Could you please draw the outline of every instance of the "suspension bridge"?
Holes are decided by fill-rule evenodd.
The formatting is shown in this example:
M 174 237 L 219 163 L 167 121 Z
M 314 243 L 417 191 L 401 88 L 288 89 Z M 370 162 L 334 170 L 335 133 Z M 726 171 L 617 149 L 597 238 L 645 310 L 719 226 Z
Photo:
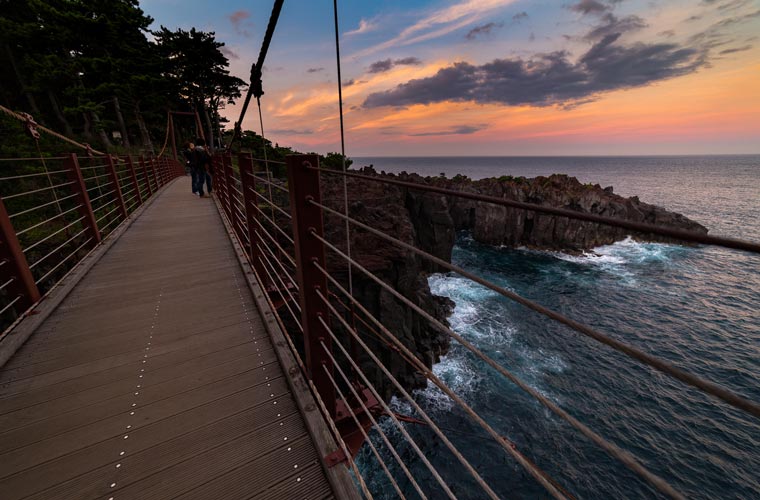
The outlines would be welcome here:
M 652 472 L 639 457 L 598 433 L 449 327 L 413 297 L 404 296 L 352 255 L 351 235 L 358 233 L 382 245 L 390 245 L 466 278 L 668 378 L 710 396 L 715 407 L 730 408 L 758 424 L 760 404 L 640 348 L 489 281 L 351 215 L 348 204 L 348 178 L 354 183 L 382 183 L 390 189 L 421 191 L 609 225 L 694 243 L 759 254 L 760 244 L 437 187 L 353 171 L 321 168 L 317 155 L 291 155 L 286 162 L 220 151 L 213 156 L 214 198 L 193 197 L 183 163 L 167 156 L 112 156 L 61 136 L 76 151 L 59 155 L 0 159 L 0 315 L 4 329 L 0 342 L 0 489 L 3 498 L 371 498 L 375 496 L 413 498 L 502 497 L 452 440 L 451 432 L 429 416 L 386 364 L 390 352 L 448 397 L 512 465 L 523 471 L 552 498 L 573 498 L 573 484 L 561 484 L 455 392 L 393 331 L 373 314 L 354 285 L 354 273 L 373 283 L 419 319 L 471 352 L 492 370 L 650 485 L 652 492 L 669 498 L 685 498 L 665 475 Z M 252 96 L 256 97 L 263 137 L 261 69 L 283 4 L 276 2 L 235 133 L 234 142 Z M 384 492 L 368 482 L 355 457 L 361 447 L 369 447 L 386 479 Z M 450 477 L 437 469 L 431 454 L 448 454 L 472 491 L 462 492 L 459 477 Z M 342 210 L 323 200 L 321 187 L 329 177 L 343 183 Z M 324 225 L 327 215 L 344 226 L 344 241 L 330 240 Z M 431 449 L 412 435 L 408 426 L 424 426 L 438 446 Z M 415 413 L 413 418 L 390 406 L 384 384 Z M 20 114 L 3 110 L 35 132 L 54 133 Z M 286 180 L 273 177 L 275 167 L 287 170 Z M 345 268 L 336 273 L 329 261 L 340 261 Z M 414 471 L 425 469 L 426 483 Z

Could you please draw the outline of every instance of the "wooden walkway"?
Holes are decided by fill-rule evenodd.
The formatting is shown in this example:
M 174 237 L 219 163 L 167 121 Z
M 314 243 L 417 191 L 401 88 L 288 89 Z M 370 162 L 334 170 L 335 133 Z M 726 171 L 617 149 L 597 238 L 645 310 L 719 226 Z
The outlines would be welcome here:
M 136 499 L 333 498 L 333 494 L 312 441 L 286 381 L 213 201 L 191 195 L 188 177 L 172 183 L 92 269 L 0 372 L 0 499 L 25 498 L 52 499 Z

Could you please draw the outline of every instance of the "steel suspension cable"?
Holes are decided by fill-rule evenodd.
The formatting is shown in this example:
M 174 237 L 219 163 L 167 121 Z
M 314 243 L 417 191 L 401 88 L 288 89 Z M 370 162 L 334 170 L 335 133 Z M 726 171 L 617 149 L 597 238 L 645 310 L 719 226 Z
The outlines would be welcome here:
M 289 219 L 292 219 L 292 215 L 280 207 L 276 205 L 272 204 L 273 208 L 275 209 L 282 215 Z M 259 194 L 256 190 L 249 186 L 248 189 L 256 196 L 269 203 L 269 200 L 260 193 Z
M 31 250 L 37 246 L 54 237 L 64 231 L 70 228 L 80 222 L 86 218 L 86 216 L 82 216 L 60 229 L 56 231 L 41 239 L 27 247 L 21 251 L 25 253 Z
M 337 0 L 333 0 L 335 43 L 337 75 L 337 81 L 339 112 L 342 172 L 347 173 L 345 144 L 344 123 L 341 72 L 341 66 L 339 32 L 338 11 Z M 347 218 L 349 216 L 348 205 L 348 200 L 347 177 L 343 176 L 344 213 Z M 347 219 L 345 222 L 346 242 L 347 254 L 351 257 L 350 226 Z M 353 295 L 352 266 L 348 263 L 347 267 L 349 290 Z
M 160 158 L 163 154 L 168 144 L 168 141 L 170 133 L 171 111 L 167 111 L 167 123 L 166 128 L 165 141 L 157 157 Z
M 371 412 L 357 392 L 354 385 L 342 369 L 330 350 L 329 351 L 322 340 L 320 343 L 336 369 L 356 400 L 375 428 L 386 446 L 393 456 L 412 485 L 423 500 L 428 499 L 404 462 Z M 336 337 L 333 331 L 328 328 L 329 333 L 336 343 L 340 344 Z M 372 446 L 371 440 L 364 431 L 363 433 L 368 443 Z M 357 428 L 363 429 L 357 421 Z M 345 350 L 339 345 L 341 351 L 345 353 Z M 348 400 L 341 394 L 343 401 Z M 389 471 L 384 467 L 388 475 L 390 476 Z M 328 371 L 328 377 L 332 378 Z
M 391 419 L 415 452 L 450 498 L 456 498 L 439 473 L 425 455 L 392 410 L 388 406 L 375 388 L 369 381 L 364 373 L 342 345 L 330 328 L 326 327 L 327 332 L 346 358 L 354 371 L 358 373 L 360 377 L 387 414 Z M 367 346 L 363 342 L 359 341 L 362 346 L 370 357 L 378 366 L 400 393 L 420 415 L 427 416 L 424 411 Z M 348 323 L 319 291 L 316 292 L 331 311 L 352 336 L 358 335 L 353 326 Z M 430 428 L 438 434 L 438 427 L 433 423 Z M 458 450 L 449 448 L 456 457 Z M 325 325 L 324 319 L 320 318 L 320 322 Z M 428 417 L 426 422 L 432 422 Z M 315 263 L 315 267 L 322 268 Z
M 70 199 L 74 197 L 79 196 L 79 192 L 74 194 L 63 197 L 57 199 L 49 202 L 44 203 L 40 205 L 14 213 L 9 215 L 9 219 L 20 216 L 51 205 L 57 204 L 61 201 L 65 201 L 66 199 Z
M 281 228 L 275 224 L 265 215 L 261 209 L 254 205 L 255 209 L 265 221 L 268 221 L 273 228 L 280 232 L 283 237 L 292 244 L 294 244 L 294 240 Z M 285 255 L 294 267 L 296 265 L 296 261 L 288 254 L 282 248 L 278 243 L 276 243 L 275 239 L 270 232 L 266 230 L 258 219 L 259 218 L 253 218 L 254 222 L 265 231 L 267 235 L 275 244 Z
M 94 239 L 91 237 L 84 241 L 84 242 L 52 269 L 42 277 L 35 281 L 35 284 L 39 285 L 42 282 L 62 265 L 66 262 L 73 256 L 77 253 Z
M 15 235 L 19 236 L 28 232 L 36 228 L 48 223 L 61 217 L 69 213 L 82 207 L 84 205 L 80 204 L 70 209 L 51 217 L 25 229 L 17 231 Z
M 290 193 L 288 189 L 278 185 L 271 182 L 272 181 L 271 179 L 267 180 L 257 176 L 253 174 L 254 179 L 258 180 L 266 184 L 269 184 L 276 189 L 277 189 L 286 193 Z M 268 160 L 269 163 L 273 163 L 277 164 L 282 162 L 276 162 L 272 160 Z
M 42 188 L 40 188 L 28 191 L 5 196 L 4 200 L 8 200 L 28 195 L 51 190 L 67 186 L 74 184 L 73 180 L 68 182 L 62 183 Z
M 230 150 L 235 140 L 240 137 L 242 122 L 246 113 L 252 96 L 256 96 L 258 100 L 263 95 L 262 80 L 262 71 L 270 43 L 274 33 L 284 1 L 285 0 L 275 0 L 257 61 L 252 65 L 250 75 L 250 82 L 238 121 L 235 124 L 232 138 L 229 146 Z
M 445 268 L 488 288 L 497 293 L 587 336 L 655 369 L 717 398 L 739 409 L 760 419 L 760 405 L 741 396 L 717 384 L 687 372 L 667 362 L 578 322 L 521 296 L 516 293 L 494 284 L 457 266 L 375 229 L 354 219 L 348 218 L 352 224 L 388 241 L 400 246 Z M 345 217 L 341 213 L 314 201 L 309 201 L 312 205 L 339 217 Z M 325 242 L 320 236 L 314 235 L 318 238 Z
M 103 156 L 107 154 L 93 149 L 89 145 L 80 143 L 69 138 L 44 126 L 37 124 L 33 127 L 77 147 L 84 149 L 94 154 Z M 0 111 L 20 121 L 24 122 L 28 121 L 26 117 L 7 108 L 1 105 L 0 106 Z
M 633 455 L 605 439 L 575 418 L 549 399 L 531 387 L 498 363 L 456 332 L 439 321 L 388 285 L 377 278 L 369 275 L 367 271 L 357 264 L 357 267 L 385 289 L 424 318 L 437 329 L 443 333 L 453 338 L 475 355 L 550 410 L 627 467 L 638 474 L 659 490 L 673 498 L 684 498 L 681 494 L 671 487 L 665 480 L 643 467 Z M 414 366 L 422 362 L 416 357 L 403 356 L 405 360 Z
M 298 325 L 300 330 L 303 332 L 303 328 L 300 321 L 300 314 L 296 315 L 290 307 L 284 294 L 283 289 L 288 293 L 288 297 L 293 303 L 298 312 L 301 313 L 301 308 L 298 302 L 285 284 L 278 272 L 269 258 L 268 254 L 274 258 L 274 256 L 271 252 L 267 252 L 258 244 L 256 245 L 260 252 L 260 256 L 267 261 L 265 263 L 262 259 L 262 264 L 266 264 L 264 268 L 273 285 L 277 286 L 277 284 L 269 270 L 277 277 L 280 285 L 282 287 L 277 290 L 288 309 L 291 315 Z
M 384 344 L 395 352 L 405 360 L 415 371 L 424 375 L 416 366 L 409 356 L 400 351 L 383 337 L 370 325 L 359 316 L 356 317 L 362 325 L 374 335 L 376 340 Z M 572 500 L 574 497 L 551 477 L 534 464 L 533 465 L 542 475 L 566 496 Z M 486 436 L 472 436 L 471 433 L 438 425 L 439 429 L 473 437 L 484 440 L 491 441 L 491 438 Z M 352 308 L 350 308 L 336 295 L 330 292 L 330 296 L 338 302 L 342 307 L 350 312 L 355 314 Z M 326 276 L 330 281 L 340 287 L 336 280 L 330 276 Z M 427 427 L 427 423 L 423 421 L 413 422 Z M 342 348 L 335 337 L 333 337 L 338 346 Z
M 280 260 L 275 258 L 274 253 L 270 250 L 268 253 L 274 260 L 277 264 L 279 268 L 292 286 L 296 291 L 300 290 L 296 281 L 297 281 L 290 272 Z M 291 299 L 293 299 L 300 313 L 301 310 L 300 306 L 291 293 Z M 261 251 L 262 247 L 257 242 L 257 246 Z M 290 294 L 288 286 L 284 284 L 288 290 Z M 282 276 L 279 273 L 278 276 Z
M 90 228 L 86 227 L 76 234 L 42 257 L 41 257 L 29 265 L 29 269 L 31 270 L 59 251 L 74 240 L 89 230 Z
M 446 326 L 384 282 L 375 276 L 365 268 L 354 261 L 353 265 L 364 274 L 426 319 L 439 330 L 455 339 L 481 359 L 528 393 L 597 444 L 648 481 L 659 490 L 672 498 L 683 499 L 683 496 L 660 477 L 650 472 L 639 463 L 633 455 L 610 443 L 536 391 L 523 382 L 483 353 L 468 341 Z M 421 371 L 435 383 L 439 388 L 455 401 L 462 400 L 448 388 L 439 384 L 437 377 L 394 336 L 374 318 L 370 317 L 397 347 L 407 353 Z M 503 439 L 497 434 L 476 414 L 468 412 L 471 416 L 509 452 L 522 464 L 526 464 L 524 458 L 519 458 L 512 453 L 514 450 L 508 446 L 504 446 Z M 336 247 L 325 240 L 312 231 L 311 234 L 333 251 L 345 259 L 348 257 Z M 538 481 L 545 486 L 548 481 L 544 478 Z M 523 465 L 530 473 L 533 469 L 528 465 Z M 459 406 L 466 404 L 463 400 Z M 536 471 L 535 479 L 540 473 Z M 349 296 L 349 300 L 356 300 Z
M 261 132 L 262 144 L 264 155 L 265 171 L 269 180 L 267 184 L 268 190 L 271 218 L 273 225 L 279 229 L 279 226 L 274 223 L 275 217 L 275 213 L 273 208 L 274 204 L 272 189 L 272 177 L 269 166 L 268 158 L 266 141 L 264 133 L 264 127 L 263 118 L 260 101 L 260 96 L 257 96 L 257 103 Z
M 309 377 L 305 377 L 308 383 L 315 400 L 320 408 L 326 422 L 344 454 L 348 463 L 354 472 L 356 480 L 358 481 L 363 492 L 367 499 L 372 500 L 373 497 L 368 488 L 340 432 L 337 428 L 328 411 L 313 382 Z M 296 347 L 291 344 L 292 348 Z
M 346 404 L 348 411 L 362 435 L 384 471 L 398 495 L 403 500 L 407 499 L 403 494 L 396 481 L 393 477 L 384 461 L 361 424 L 353 409 L 350 405 Z M 332 383 L 340 399 L 344 401 L 348 401 L 327 366 L 321 365 L 323 370 Z M 334 361 L 334 359 L 324 343 L 325 342 L 319 341 L 323 348 L 330 358 Z
M 0 177 L 0 181 L 14 180 L 26 178 L 37 177 L 45 175 L 49 175 L 68 172 L 68 170 L 58 170 L 60 171 L 44 172 L 40 172 L 28 174 L 9 176 Z M 42 159 L 41 157 L 39 158 L 13 159 L 16 161 L 25 160 L 29 161 L 30 160 Z M 1 157 L 0 160 L 4 160 Z
M 498 500 L 499 498 L 485 482 L 480 475 L 445 435 L 435 423 L 387 369 L 366 344 L 359 337 L 354 327 L 349 324 L 320 291 L 316 290 L 317 294 L 339 321 L 359 344 L 399 391 L 442 441 L 451 452 L 486 492 L 490 498 Z M 423 459 L 449 497 L 455 499 L 456 497 L 445 482 L 420 450 L 418 455 Z M 326 276 L 330 277 L 328 272 L 317 263 L 313 262 L 314 266 Z M 335 282 L 341 291 L 352 299 L 347 290 Z M 374 391 L 372 384 L 368 380 L 363 379 L 369 388 Z M 318 319 L 325 327 L 326 323 L 322 317 Z M 370 315 L 367 311 L 357 303 L 364 313 Z M 333 338 L 343 351 L 343 348 L 333 335 Z M 405 437 L 412 442 L 411 437 L 404 433 Z M 348 354 L 344 353 L 349 360 L 353 364 Z M 379 397 L 378 401 L 383 400 Z M 565 498 L 561 496 L 557 498 Z M 385 328 L 379 325 L 380 328 Z
M 669 228 L 657 225 L 630 221 L 598 215 L 585 213 L 562 208 L 550 207 L 531 203 L 512 200 L 462 191 L 458 191 L 429 185 L 355 173 L 338 171 L 313 167 L 306 167 L 330 175 L 341 175 L 418 190 L 431 192 L 514 208 L 603 224 L 632 230 L 637 232 L 655 234 L 689 242 L 720 246 L 728 248 L 743 250 L 755 253 L 760 253 L 760 243 L 733 238 L 706 235 L 685 230 Z
M 19 301 L 22 297 L 23 296 L 19 295 L 18 296 L 1 309 L 0 310 L 0 315 L 4 314 L 4 313 L 12 307 L 13 307 L 15 303 Z M 7 332 L 8 330 L 9 329 L 4 330 Z

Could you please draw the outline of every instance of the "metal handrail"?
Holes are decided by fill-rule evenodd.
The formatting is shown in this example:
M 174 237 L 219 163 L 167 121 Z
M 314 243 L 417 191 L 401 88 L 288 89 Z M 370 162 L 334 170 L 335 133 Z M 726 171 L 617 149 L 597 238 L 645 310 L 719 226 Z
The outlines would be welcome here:
M 92 241 L 93 237 L 90 237 L 76 249 L 65 258 L 57 265 L 42 277 L 38 279 L 35 283 L 38 284 L 42 282 L 62 265 L 66 262 L 88 244 Z
M 45 207 L 52 205 L 56 205 L 65 200 L 78 196 L 78 192 L 74 194 L 59 198 L 50 202 L 45 203 L 13 214 L 9 214 L 9 219 L 12 219 L 18 216 L 26 214 L 39 209 Z
M 59 170 L 57 171 L 42 172 L 36 173 L 26 174 L 11 176 L 0 177 L 0 181 L 12 180 L 26 178 L 30 178 L 34 177 L 52 175 L 62 173 L 67 173 L 69 170 Z
M 52 217 L 34 225 L 26 228 L 22 230 L 16 232 L 16 235 L 19 236 L 31 230 L 48 223 L 65 215 L 75 210 L 80 209 L 83 205 L 79 204 L 79 205 L 60 213 Z
M 11 195 L 4 196 L 3 199 L 6 200 L 14 199 L 19 197 L 37 193 L 56 189 L 74 184 L 74 180 L 69 182 L 63 183 L 56 185 L 50 186 L 46 186 L 46 187 L 20 193 L 16 193 Z
M 57 252 L 87 231 L 88 231 L 88 228 L 84 228 L 78 233 L 70 238 L 50 252 L 29 265 L 29 269 L 34 269 L 38 265 Z
M 612 348 L 669 376 L 720 399 L 737 408 L 760 419 L 760 405 L 714 383 L 703 379 L 678 368 L 665 361 L 606 335 L 517 294 L 445 261 L 398 239 L 389 236 L 382 232 L 321 204 L 310 200 L 310 204 L 331 214 L 347 220 L 354 225 L 429 260 L 434 263 L 463 276 L 497 293 L 541 314 L 567 326 L 578 332 Z M 329 246 L 322 237 L 317 235 L 316 237 Z
M 82 221 L 86 218 L 86 216 L 82 216 L 69 224 L 65 226 L 45 237 L 39 240 L 38 241 L 22 250 L 25 253 L 31 250 L 42 243 L 57 235 L 73 226 Z

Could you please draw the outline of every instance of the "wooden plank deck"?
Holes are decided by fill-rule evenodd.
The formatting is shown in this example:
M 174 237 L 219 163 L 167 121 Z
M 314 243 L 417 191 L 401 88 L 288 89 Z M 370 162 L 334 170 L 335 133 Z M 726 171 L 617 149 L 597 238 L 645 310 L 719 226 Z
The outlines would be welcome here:
M 294 400 L 213 201 L 192 195 L 187 177 L 172 183 L 103 257 L 0 372 L 0 496 L 4 500 L 23 498 L 55 499 L 294 498 L 322 499 L 334 497 L 299 409 Z

